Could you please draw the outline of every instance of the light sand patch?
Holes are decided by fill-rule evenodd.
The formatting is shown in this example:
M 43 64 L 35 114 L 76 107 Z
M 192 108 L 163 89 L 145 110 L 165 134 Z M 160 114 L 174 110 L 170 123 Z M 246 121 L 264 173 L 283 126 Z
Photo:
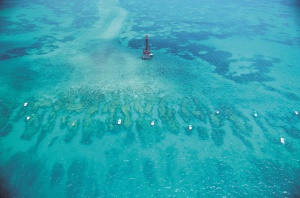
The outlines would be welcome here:
M 127 13 L 125 10 L 119 8 L 117 9 L 119 13 L 111 22 L 109 26 L 102 35 L 101 37 L 107 39 L 109 39 L 114 38 L 118 36 L 122 27 L 122 25 L 126 17 Z
M 97 25 L 99 27 L 100 31 L 99 30 L 100 33 L 98 38 L 110 39 L 115 38 L 119 35 L 120 31 L 125 20 L 127 15 L 127 11 L 126 11 L 120 7 L 117 6 L 117 1 L 110 2 L 108 3 L 102 0 L 99 4 L 99 11 L 100 19 Z

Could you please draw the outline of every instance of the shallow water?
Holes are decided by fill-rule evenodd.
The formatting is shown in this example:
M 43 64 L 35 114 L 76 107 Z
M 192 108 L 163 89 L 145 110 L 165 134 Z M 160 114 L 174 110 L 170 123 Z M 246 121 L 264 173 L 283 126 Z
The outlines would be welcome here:
M 0 5 L 0 83 L 0 170 L 1 196 L 7 197 L 198 197 L 299 197 L 300 159 L 300 140 L 299 106 L 300 90 L 298 77 L 300 73 L 298 66 L 300 54 L 299 3 L 295 1 L 246 1 L 234 2 L 196 0 L 171 2 L 164 0 L 143 2 L 135 0 L 106 2 L 101 0 L 67 1 L 30 0 L 17 2 L 3 1 Z M 145 33 L 149 35 L 151 51 L 154 55 L 153 60 L 141 61 Z M 285 138 L 285 144 L 281 144 L 280 138 Z M 117 125 L 118 119 L 123 121 Z M 187 129 L 192 124 L 192 130 Z

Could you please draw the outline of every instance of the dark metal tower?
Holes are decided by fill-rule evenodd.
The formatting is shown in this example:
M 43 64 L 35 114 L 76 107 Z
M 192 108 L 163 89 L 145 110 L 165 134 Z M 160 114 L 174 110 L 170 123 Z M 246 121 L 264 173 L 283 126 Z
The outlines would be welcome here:
M 142 59 L 146 59 L 145 60 L 147 59 L 151 59 L 153 56 L 153 54 L 151 54 L 149 46 L 149 42 L 148 35 L 146 35 L 145 40 L 145 48 L 143 52 Z

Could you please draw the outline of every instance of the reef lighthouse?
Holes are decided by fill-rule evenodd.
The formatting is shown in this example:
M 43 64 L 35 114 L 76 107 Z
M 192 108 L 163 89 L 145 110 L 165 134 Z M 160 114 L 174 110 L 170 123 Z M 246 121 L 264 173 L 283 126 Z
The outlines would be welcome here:
M 152 58 L 153 56 L 154 55 L 150 52 L 149 43 L 148 35 L 146 35 L 145 38 L 145 48 L 143 52 L 142 59 L 147 60 Z

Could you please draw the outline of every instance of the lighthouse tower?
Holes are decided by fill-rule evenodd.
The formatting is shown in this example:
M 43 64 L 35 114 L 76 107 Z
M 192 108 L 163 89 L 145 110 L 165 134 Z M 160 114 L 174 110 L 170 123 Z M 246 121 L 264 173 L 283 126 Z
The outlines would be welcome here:
M 147 60 L 147 59 L 151 59 L 153 56 L 153 55 L 150 51 L 148 37 L 148 35 L 146 35 L 145 38 L 145 48 L 143 52 L 142 59 Z

